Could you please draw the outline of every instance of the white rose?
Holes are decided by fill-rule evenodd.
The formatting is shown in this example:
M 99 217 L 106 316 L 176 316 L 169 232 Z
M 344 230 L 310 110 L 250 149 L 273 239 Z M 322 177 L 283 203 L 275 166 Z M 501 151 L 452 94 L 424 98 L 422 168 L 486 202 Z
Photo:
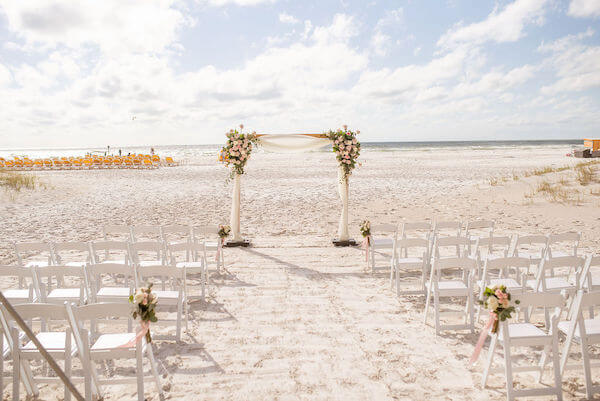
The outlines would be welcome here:
M 494 296 L 490 296 L 487 301 L 488 309 L 492 311 L 496 310 L 498 308 L 499 302 L 498 304 L 498 299 Z
M 141 303 L 144 298 L 144 294 L 139 290 L 138 290 L 135 295 L 134 298 L 134 303 L 138 304 Z

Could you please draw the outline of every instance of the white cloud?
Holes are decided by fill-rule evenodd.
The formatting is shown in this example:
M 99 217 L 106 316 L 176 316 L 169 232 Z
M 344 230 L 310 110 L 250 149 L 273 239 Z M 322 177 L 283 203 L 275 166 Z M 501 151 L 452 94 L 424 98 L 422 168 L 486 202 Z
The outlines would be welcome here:
M 600 86 L 600 46 L 592 46 L 584 44 L 583 40 L 590 37 L 594 34 L 593 30 L 590 29 L 577 35 L 569 35 L 553 42 L 542 44 L 538 49 L 540 52 L 551 55 L 544 61 L 544 65 L 555 73 L 558 79 L 553 84 L 542 86 L 541 91 L 545 94 L 555 94 L 576 91 L 581 91 Z
M 356 22 L 353 17 L 345 14 L 337 14 L 334 16 L 333 23 L 329 26 L 324 26 L 316 27 L 313 32 L 312 38 L 318 42 L 323 43 L 329 43 L 341 41 L 344 42 L 357 35 L 358 33 L 358 27 Z
M 542 24 L 545 10 L 548 0 L 516 0 L 508 5 L 500 11 L 497 7 L 491 12 L 485 20 L 465 26 L 459 24 L 446 32 L 439 40 L 437 44 L 442 47 L 451 47 L 466 43 L 475 44 L 480 44 L 488 41 L 505 42 L 512 42 L 516 41 L 524 36 L 524 29 L 527 24 Z
M 175 40 L 177 32 L 183 25 L 193 23 L 174 7 L 175 0 L 132 1 L 128 2 L 113 0 L 72 2 L 68 0 L 33 0 L 29 1 L 7 0 L 1 4 L 8 20 L 8 28 L 28 44 L 52 48 L 61 45 L 73 48 L 78 48 L 84 45 L 92 45 L 97 46 L 106 53 L 141 52 L 152 52 L 161 51 Z
M 388 54 L 390 44 L 391 40 L 390 36 L 386 35 L 379 31 L 376 31 L 373 35 L 371 39 L 371 45 L 373 48 L 375 53 L 379 56 L 384 56 Z
M 402 7 L 397 9 L 387 11 L 383 17 L 378 20 L 373 31 L 373 34 L 371 38 L 371 46 L 375 54 L 379 56 L 386 56 L 389 52 L 392 41 L 390 35 L 384 32 L 387 28 L 400 25 L 403 21 L 403 11 Z M 397 39 L 396 43 L 398 43 Z
M 297 18 L 291 15 L 284 12 L 285 13 L 280 13 L 278 17 L 280 22 L 288 24 L 296 24 L 300 21 Z
M 600 17 L 600 0 L 571 0 L 569 6 L 568 13 L 570 16 L 582 18 L 583 17 Z
M 3 66 L 5 65 L 0 64 L 0 87 L 8 85 L 12 80 L 11 74 L 7 67 Z

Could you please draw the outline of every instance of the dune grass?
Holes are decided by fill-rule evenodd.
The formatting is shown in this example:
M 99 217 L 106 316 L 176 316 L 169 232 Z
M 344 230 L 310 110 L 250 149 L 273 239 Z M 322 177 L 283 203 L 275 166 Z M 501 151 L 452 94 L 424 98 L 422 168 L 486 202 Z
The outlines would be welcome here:
M 23 189 L 35 189 L 41 185 L 37 177 L 37 176 L 30 174 L 17 172 L 7 171 L 0 171 L 0 187 L 1 187 L 8 191 L 19 192 Z

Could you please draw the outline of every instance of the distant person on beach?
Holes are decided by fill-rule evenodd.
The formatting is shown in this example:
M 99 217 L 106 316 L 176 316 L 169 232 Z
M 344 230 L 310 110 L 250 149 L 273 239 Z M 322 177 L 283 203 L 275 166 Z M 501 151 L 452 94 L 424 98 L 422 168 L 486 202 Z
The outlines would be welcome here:
M 122 152 L 120 148 L 119 150 L 119 156 L 123 155 L 122 154 Z
M 155 153 L 155 151 L 153 147 L 150 149 L 151 154 L 154 155 Z

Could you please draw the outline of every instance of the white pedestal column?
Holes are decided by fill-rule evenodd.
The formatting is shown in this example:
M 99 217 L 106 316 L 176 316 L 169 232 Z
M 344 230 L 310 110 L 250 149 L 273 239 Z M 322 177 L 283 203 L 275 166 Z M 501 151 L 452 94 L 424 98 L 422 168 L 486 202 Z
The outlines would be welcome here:
M 349 186 L 348 177 L 344 178 L 344 173 L 342 168 L 340 167 L 338 171 L 338 189 L 342 203 L 342 209 L 340 218 L 339 222 L 338 233 L 338 241 L 349 241 L 348 216 L 348 198 Z
M 232 197 L 231 215 L 230 220 L 232 239 L 233 242 L 238 242 L 243 241 L 241 236 L 240 221 L 240 206 L 241 186 L 240 182 L 241 178 L 239 174 L 235 174 L 234 177 Z

